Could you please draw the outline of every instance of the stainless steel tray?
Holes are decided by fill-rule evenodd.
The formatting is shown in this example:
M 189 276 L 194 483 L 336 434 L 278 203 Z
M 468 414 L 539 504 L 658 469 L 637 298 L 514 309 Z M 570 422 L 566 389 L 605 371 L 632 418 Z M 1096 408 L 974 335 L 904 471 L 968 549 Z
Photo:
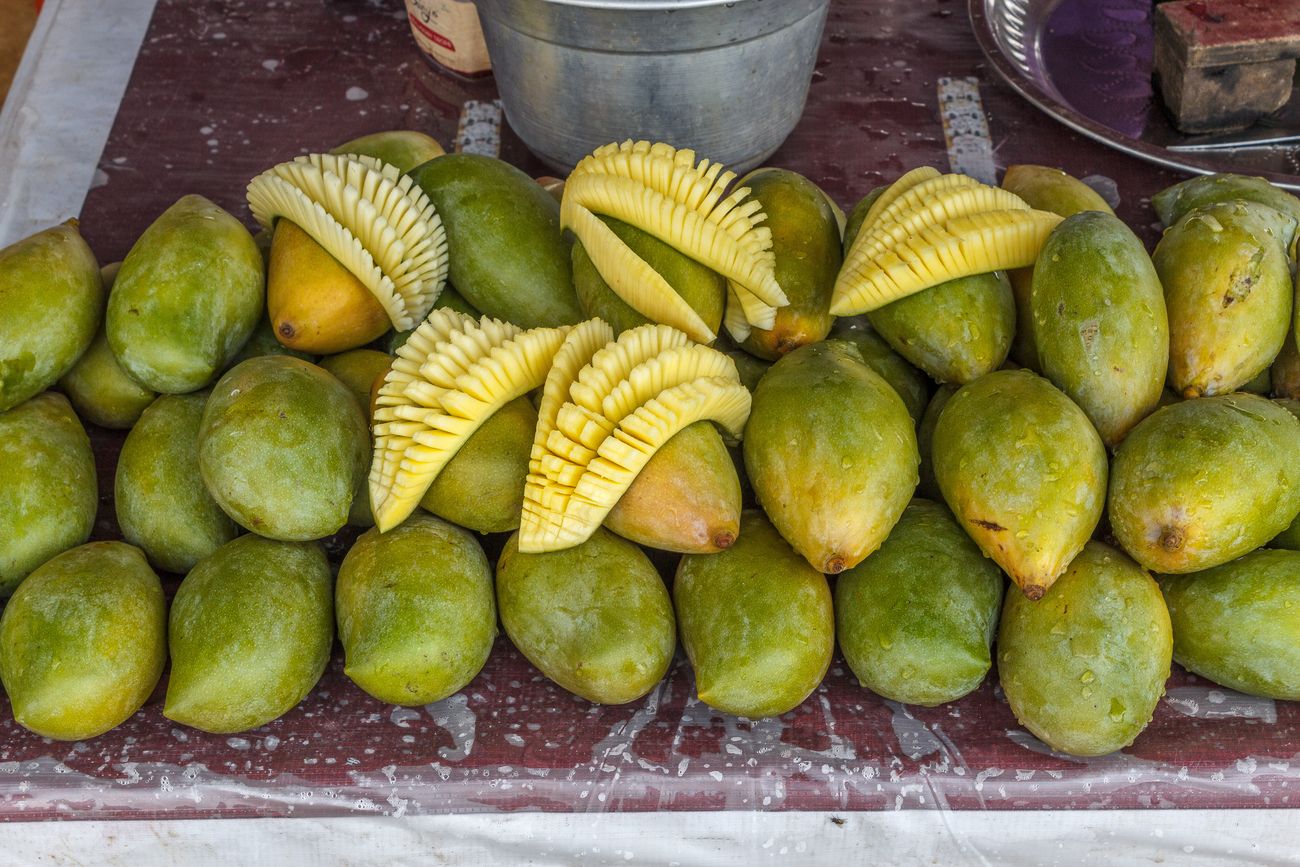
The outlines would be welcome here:
M 1153 7 L 1151 0 L 967 0 L 975 38 L 992 65 L 1011 86 L 1036 107 L 1076 131 L 1116 149 L 1156 164 L 1195 173 L 1234 172 L 1262 176 L 1286 188 L 1300 191 L 1300 143 L 1293 141 L 1273 145 L 1193 151 L 1180 149 L 1203 142 L 1205 137 L 1188 137 L 1173 127 L 1152 85 Z M 1251 131 L 1259 134 L 1279 130 L 1300 131 L 1300 87 L 1290 104 Z

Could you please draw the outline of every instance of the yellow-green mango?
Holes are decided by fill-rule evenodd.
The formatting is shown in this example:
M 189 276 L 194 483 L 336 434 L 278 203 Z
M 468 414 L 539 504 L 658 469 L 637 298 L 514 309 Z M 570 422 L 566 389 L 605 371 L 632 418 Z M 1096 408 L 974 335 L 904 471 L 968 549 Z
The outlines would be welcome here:
M 1279 548 L 1300 551 L 1300 515 L 1267 544 L 1269 548 Z M 1300 420 L 1300 400 L 1285 398 L 1279 398 L 1274 401 L 1289 411 Z
M 759 359 L 743 349 L 733 348 L 724 348 L 727 344 L 714 346 L 725 353 L 735 361 L 740 380 L 751 393 L 756 389 L 759 381 L 771 366 L 771 362 Z M 729 341 L 729 336 L 724 336 Z M 720 337 L 720 341 L 724 338 Z
M 890 187 L 886 184 L 873 189 L 856 204 L 848 215 L 843 231 L 842 248 L 843 254 L 847 256 L 855 240 L 870 209 L 877 199 Z
M 470 304 L 487 315 L 509 321 L 524 328 L 573 324 L 584 318 L 574 290 L 569 248 L 561 234 L 558 202 L 522 171 L 498 159 L 475 154 L 457 153 L 437 157 L 417 167 L 410 174 L 433 202 L 444 225 L 448 246 L 451 282 Z
M 1287 528 L 1300 511 L 1300 421 L 1284 407 L 1256 395 L 1239 393 L 1186 401 L 1160 409 L 1137 426 L 1115 453 L 1108 504 L 1108 517 L 1118 542 L 1143 566 L 1157 573 L 1191 573 L 1225 563 L 1261 546 Z
M 827 336 L 834 320 L 829 311 L 832 290 L 843 259 L 840 228 L 833 205 L 823 191 L 803 176 L 784 169 L 765 167 L 753 171 L 737 182 L 737 186 L 750 188 L 750 199 L 759 201 L 767 218 L 762 223 L 772 234 L 776 278 L 790 304 L 777 309 L 775 323 L 771 329 L 754 328 L 743 343 L 744 348 L 764 359 L 774 360 L 800 346 L 819 341 Z
M 1269 369 L 1270 388 L 1272 397 L 1286 399 L 1300 399 L 1300 354 L 1298 350 L 1294 327 L 1288 333 L 1278 354 Z
M 1006 571 L 1029 599 L 1038 599 L 1064 571 L 1091 536 L 1100 519 L 1107 491 L 1107 455 L 1102 441 L 1083 411 L 1047 380 L 1025 370 L 995 371 L 958 390 L 943 407 L 933 434 L 932 457 L 935 476 L 945 501 L 980 548 Z
M 991 667 L 991 646 L 996 629 L 1005 580 L 997 566 L 985 557 L 944 506 L 924 499 L 914 499 L 879 550 L 865 561 L 837 578 L 834 601 L 837 636 L 846 661 L 863 686 L 891 700 L 928 707 L 956 700 L 978 687 Z
M 724 549 L 733 543 L 738 533 L 741 508 L 741 485 L 729 452 L 719 433 L 710 421 L 700 421 L 688 426 L 677 433 L 655 453 L 605 518 L 604 526 L 625 538 L 655 549 L 681 553 L 710 553 Z
M 8 596 L 30 572 L 55 555 L 87 541 L 93 529 L 98 503 L 95 463 L 89 439 L 67 400 L 62 395 L 46 392 L 0 414 L 0 597 Z
M 334 632 L 330 566 L 319 544 L 282 542 L 245 534 L 200 561 L 180 584 L 173 600 L 168 621 L 171 668 L 163 713 L 168 719 L 211 733 L 232 733 L 257 728 L 293 709 L 316 684 L 328 663 Z
M 524 486 L 538 413 L 526 397 L 519 397 L 508 403 L 487 419 L 470 437 L 438 475 L 420 501 L 423 508 L 453 523 L 481 533 L 509 532 L 519 527 Z
M 82 740 L 96 737 L 124 722 L 143 706 L 157 684 L 166 662 L 166 603 L 158 576 L 150 569 L 140 550 L 120 542 L 91 543 L 60 554 L 33 572 L 6 605 L 0 621 L 0 677 L 18 723 L 39 735 L 59 740 Z
M 198 435 L 199 468 L 205 485 L 222 509 L 242 526 L 264 537 L 300 542 L 329 536 L 345 524 L 354 495 L 369 466 L 370 440 L 364 413 L 347 387 L 319 367 L 296 358 L 273 355 L 249 359 L 226 373 L 213 389 L 205 407 Z
M 360 407 L 365 411 L 369 405 L 371 387 L 376 377 L 384 375 L 391 365 L 393 357 L 387 353 L 369 349 L 355 349 L 321 359 L 319 366 L 331 374 L 346 386 L 356 399 Z
M 390 130 L 365 135 L 348 141 L 332 149 L 331 154 L 349 154 L 373 157 L 406 172 L 427 161 L 446 153 L 439 142 L 426 134 L 413 130 Z
M 876 333 L 864 318 L 842 318 L 837 320 L 832 329 L 832 337 L 853 343 L 859 351 L 865 363 L 888 382 L 903 401 L 914 421 L 919 421 L 926 408 L 929 399 L 930 385 L 928 378 L 892 349 L 886 341 Z
M 1040 371 L 1084 410 L 1108 446 L 1116 446 L 1136 423 L 1156 409 L 1165 382 L 1169 356 L 1168 320 L 1162 286 L 1143 243 L 1115 216 L 1094 209 L 1069 216 L 1050 233 L 1034 267 L 1031 305 Z
M 762 508 L 785 539 L 817 570 L 833 574 L 854 566 L 878 548 L 901 515 L 917 484 L 918 455 L 914 425 L 902 400 L 887 382 L 866 365 L 854 344 L 833 339 L 799 348 L 777 361 L 757 386 L 742 446 L 746 470 Z
M 665 676 L 676 647 L 675 619 L 669 594 L 651 562 L 636 545 L 599 528 L 588 540 L 573 548 L 542 554 L 519 553 L 517 533 L 507 541 L 496 568 L 497 605 L 505 632 L 522 654 L 548 678 L 577 696 L 599 704 L 621 704 L 641 698 Z
M 345 673 L 364 690 L 384 702 L 410 706 L 436 702 L 462 689 L 477 675 L 489 656 L 497 632 L 492 569 L 480 545 L 470 533 L 432 516 L 418 513 L 385 534 L 371 528 L 358 539 L 341 563 L 335 590 L 335 612 L 345 656 Z
M 119 365 L 108 344 L 102 325 L 91 344 L 74 365 L 59 381 L 59 385 L 81 417 L 99 426 L 114 429 L 130 428 L 157 396 L 155 392 L 138 383 Z M 106 292 L 110 293 L 120 262 L 101 268 L 101 277 Z
M 600 216 L 601 220 L 637 255 L 662 277 L 700 316 L 712 332 L 717 333 L 722 321 L 726 292 L 726 280 L 709 268 L 693 260 L 641 229 L 610 217 Z M 617 295 L 600 275 L 581 242 L 574 242 L 572 249 L 573 280 L 578 299 L 586 317 L 598 317 L 610 324 L 616 335 L 651 321 Z
M 201 478 L 198 454 L 198 436 L 207 396 L 206 392 L 187 395 L 165 395 L 158 398 L 144 413 L 123 442 L 116 468 L 114 500 L 118 524 L 126 541 L 141 548 L 157 569 L 184 574 L 198 562 L 238 535 L 239 528 L 210 495 Z
M 47 389 L 68 372 L 91 343 L 101 323 L 104 307 L 104 291 L 98 264 L 73 222 L 37 233 L 0 250 L 0 413 Z
M 1212 204 L 1237 200 L 1257 203 L 1290 215 L 1295 221 L 1300 221 L 1300 198 L 1272 184 L 1263 178 L 1226 173 L 1194 177 L 1164 189 L 1153 196 L 1151 203 L 1163 225 L 1169 227 L 1180 221 L 1189 211 Z M 1289 247 L 1292 240 L 1286 239 L 1282 242 Z
M 750 510 L 742 515 L 740 536 L 730 548 L 718 554 L 682 556 L 673 587 L 673 599 L 681 630 L 682 643 L 695 674 L 696 690 L 701 701 L 723 712 L 754 718 L 778 716 L 800 705 L 821 682 L 828 668 L 834 648 L 834 618 L 832 596 L 825 577 L 802 560 L 760 512 Z
M 247 341 L 264 313 L 264 269 L 262 257 L 251 235 L 238 220 L 205 198 L 189 194 L 167 209 L 140 237 L 123 262 L 107 306 L 106 327 L 109 344 L 123 369 L 141 384 L 160 393 L 186 393 L 206 386 Z
M 992 272 L 948 281 L 893 302 L 866 315 L 872 327 L 903 357 L 941 383 L 965 384 L 1001 366 L 1008 356 L 1016 321 L 1015 301 L 1009 282 L 1004 272 Z
M 918 451 L 920 459 L 917 496 L 942 502 L 942 493 L 935 477 L 933 461 L 933 444 L 934 432 L 943 409 L 958 389 L 956 385 L 946 384 L 939 387 L 927 405 L 917 428 Z
M 246 359 L 268 355 L 288 355 L 313 363 L 317 362 L 317 356 L 289 348 L 276 339 L 274 328 L 269 318 L 261 317 L 254 331 L 238 352 L 226 364 L 223 373 Z
M 1015 592 L 1006 595 L 998 636 L 999 680 L 1012 710 L 1022 725 L 1052 748 L 1075 756 L 1105 755 L 1130 745 L 1150 721 L 1170 673 L 1172 642 L 1169 613 L 1155 580 L 1124 553 L 1099 542 L 1089 542 L 1058 581 L 1036 603 Z
M 1192 210 L 1165 232 L 1152 257 L 1167 300 L 1170 341 L 1169 378 L 1174 388 L 1186 397 L 1226 394 L 1250 381 L 1278 355 L 1292 322 L 1293 287 L 1286 247 L 1295 231 L 1296 219 L 1262 205 L 1233 200 Z
M 1231 562 L 1194 574 L 1161 577 L 1160 581 L 1173 626 L 1173 658 L 1184 667 L 1216 683 L 1244 693 L 1281 700 L 1300 701 L 1300 551 L 1257 550 Z

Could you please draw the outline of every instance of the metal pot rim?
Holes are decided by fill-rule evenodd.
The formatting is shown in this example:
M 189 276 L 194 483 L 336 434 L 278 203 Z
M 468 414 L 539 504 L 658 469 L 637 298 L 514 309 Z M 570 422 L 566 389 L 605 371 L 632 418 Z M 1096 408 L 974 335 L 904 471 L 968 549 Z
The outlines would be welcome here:
M 718 6 L 732 6 L 750 0 L 540 0 L 551 5 L 623 11 L 670 11 L 694 9 Z

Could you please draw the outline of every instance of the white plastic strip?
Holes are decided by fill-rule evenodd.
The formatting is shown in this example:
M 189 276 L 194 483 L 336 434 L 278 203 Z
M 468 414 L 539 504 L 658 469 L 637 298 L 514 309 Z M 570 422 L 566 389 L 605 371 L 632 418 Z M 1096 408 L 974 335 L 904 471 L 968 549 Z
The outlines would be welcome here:
M 85 0 L 46 0 L 0 115 L 0 248 L 42 229 L 78 215 L 94 179 L 97 165 L 110 131 L 157 0 L 114 0 L 110 3 L 92 3 Z
M 500 130 L 502 122 L 502 106 L 500 100 L 485 101 L 467 100 L 462 107 L 455 144 L 456 152 L 477 154 L 492 157 L 498 157 L 500 149 Z
M 968 176 L 989 185 L 997 185 L 997 176 L 993 158 L 991 138 L 980 95 L 978 78 L 938 78 L 937 87 L 939 113 L 942 121 L 951 171 Z

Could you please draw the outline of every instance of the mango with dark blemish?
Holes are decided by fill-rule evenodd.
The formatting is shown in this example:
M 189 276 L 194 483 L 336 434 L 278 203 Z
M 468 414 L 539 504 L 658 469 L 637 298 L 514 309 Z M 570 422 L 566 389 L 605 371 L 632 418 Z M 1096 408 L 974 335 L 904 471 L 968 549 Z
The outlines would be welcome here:
M 1137 561 L 1155 573 L 1183 573 L 1200 571 L 1229 561 L 1265 544 L 1289 526 L 1300 510 L 1300 420 L 1284 407 L 1256 395 L 1238 393 L 1181 402 L 1161 409 L 1136 426 L 1115 454 L 1107 512 L 1116 538 Z
M 333 591 L 329 564 L 320 544 L 276 541 L 249 534 L 233 540 L 199 562 L 183 580 L 173 599 L 168 622 L 171 668 L 163 713 L 168 719 L 211 733 L 235 733 L 262 726 L 296 707 L 319 680 L 328 661 L 334 636 Z
M 294 357 L 273 355 L 249 359 L 226 373 L 213 389 L 205 407 L 198 435 L 199 467 L 206 487 L 223 510 L 242 526 L 265 537 L 295 541 L 316 539 L 333 534 L 346 523 L 353 498 L 369 465 L 370 439 L 363 411 L 347 387 L 323 369 Z
M 276 337 L 273 325 L 268 318 L 262 317 L 251 335 L 238 352 L 227 364 L 223 372 L 250 358 L 268 355 L 287 355 L 314 363 L 318 360 L 318 356 L 290 348 L 279 341 Z
M 1025 370 L 995 371 L 958 390 L 943 408 L 933 433 L 932 456 L 934 472 L 945 501 L 980 548 L 1004 569 L 1030 600 L 1041 597 L 1089 540 L 1100 519 L 1107 491 L 1107 455 L 1101 439 L 1081 409 L 1046 379 Z
M 141 551 L 129 545 L 113 541 L 85 544 L 54 557 L 32 573 L 5 606 L 0 622 L 0 679 L 12 705 L 15 720 L 38 735 L 59 740 L 91 739 L 121 724 L 143 706 L 158 682 L 166 661 L 166 605 L 159 577 L 150 569 Z
M 1089 542 L 1056 583 L 1036 603 L 1015 592 L 1006 596 L 997 640 L 999 680 L 1012 710 L 1022 725 L 1052 748 L 1072 755 L 1093 756 L 1108 754 L 1132 744 L 1151 719 L 1170 673 L 1172 645 L 1170 616 L 1158 586 L 1149 574 L 1122 552 L 1098 542 Z
M 1032 308 L 1038 357 L 1042 373 L 1084 410 L 1108 446 L 1116 446 L 1134 425 L 1156 408 L 1166 377 L 1169 355 L 1168 321 L 1161 283 L 1143 244 L 1116 216 L 1098 211 L 1086 211 L 1070 216 L 1051 232 L 1033 269 Z
M 489 656 L 497 632 L 492 569 L 478 542 L 465 530 L 430 515 L 418 513 L 384 535 L 373 529 L 360 536 L 341 564 L 335 589 L 335 606 L 339 635 L 345 652 L 345 673 L 364 690 L 384 702 L 412 706 L 438 701 L 462 689 L 478 674 Z
M 1295 218 L 1252 202 L 1228 201 L 1192 210 L 1165 232 L 1152 257 L 1163 288 L 1168 312 L 1170 343 L 1169 379 L 1173 387 L 1187 397 L 1226 394 L 1249 382 L 1275 360 L 1291 325 L 1294 290 L 1286 248 L 1297 227 Z
M 1300 221 L 1300 199 L 1263 178 L 1227 173 L 1217 173 L 1194 177 L 1166 188 L 1152 196 L 1151 203 L 1162 223 L 1167 227 L 1174 225 L 1192 210 L 1220 202 L 1239 201 L 1255 202 L 1289 215 L 1296 221 Z M 1282 242 L 1289 247 L 1292 240 L 1287 239 Z

